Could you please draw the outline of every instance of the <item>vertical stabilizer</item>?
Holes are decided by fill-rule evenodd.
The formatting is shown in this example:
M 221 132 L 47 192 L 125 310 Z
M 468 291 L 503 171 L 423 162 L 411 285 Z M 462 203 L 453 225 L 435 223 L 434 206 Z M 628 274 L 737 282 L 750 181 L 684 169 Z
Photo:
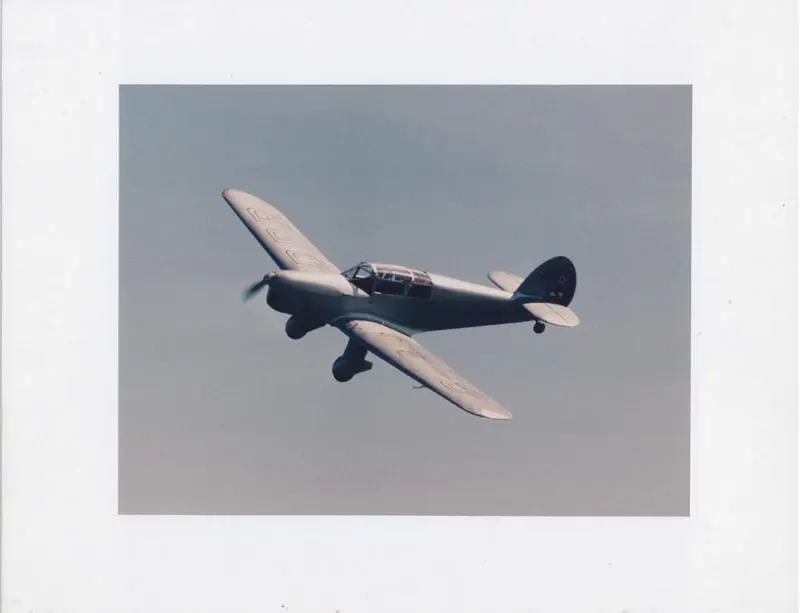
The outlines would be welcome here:
M 534 301 L 556 304 L 568 306 L 574 297 L 577 283 L 577 278 L 575 266 L 570 259 L 564 256 L 558 256 L 546 261 L 539 266 L 525 278 L 516 290 L 514 295 L 527 297 Z

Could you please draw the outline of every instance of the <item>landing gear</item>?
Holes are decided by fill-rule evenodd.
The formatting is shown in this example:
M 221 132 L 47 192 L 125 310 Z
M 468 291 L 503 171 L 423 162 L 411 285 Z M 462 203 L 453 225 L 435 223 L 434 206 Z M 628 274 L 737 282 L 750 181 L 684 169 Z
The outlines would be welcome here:
M 334 363 L 332 369 L 332 374 L 334 379 L 338 382 L 342 382 L 342 383 L 350 381 L 354 375 L 350 371 L 345 364 L 340 363 L 341 358 L 338 358 Z
M 370 370 L 374 365 L 370 362 L 363 359 L 359 362 L 350 360 L 344 354 L 334 361 L 332 369 L 332 373 L 335 380 L 339 382 L 348 382 L 357 374 Z
M 335 380 L 339 382 L 346 382 L 351 380 L 355 375 L 369 370 L 373 367 L 373 363 L 364 359 L 366 355 L 367 351 L 364 347 L 350 340 L 347 345 L 343 354 L 334 361 L 332 368 L 332 373 Z
M 544 323 L 539 321 L 534 324 L 533 330 L 536 334 L 540 334 L 544 332 L 545 330 L 545 325 Z
M 302 320 L 296 316 L 291 316 L 286 323 L 285 330 L 287 335 L 290 339 L 297 340 L 302 338 L 309 332 L 321 327 L 325 324 L 313 323 Z

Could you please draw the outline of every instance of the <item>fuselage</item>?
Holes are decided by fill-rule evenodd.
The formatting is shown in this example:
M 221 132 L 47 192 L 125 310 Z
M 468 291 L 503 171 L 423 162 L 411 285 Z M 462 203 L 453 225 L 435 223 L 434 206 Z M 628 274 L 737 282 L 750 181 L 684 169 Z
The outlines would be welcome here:
M 267 304 L 277 311 L 292 315 L 312 325 L 328 323 L 339 318 L 348 317 L 376 321 L 410 334 L 418 332 L 506 324 L 533 320 L 532 316 L 506 291 L 441 275 L 426 273 L 427 291 L 418 293 L 408 290 L 395 293 L 381 292 L 376 284 L 365 291 L 342 274 L 289 271 L 279 271 L 274 274 L 267 296 Z

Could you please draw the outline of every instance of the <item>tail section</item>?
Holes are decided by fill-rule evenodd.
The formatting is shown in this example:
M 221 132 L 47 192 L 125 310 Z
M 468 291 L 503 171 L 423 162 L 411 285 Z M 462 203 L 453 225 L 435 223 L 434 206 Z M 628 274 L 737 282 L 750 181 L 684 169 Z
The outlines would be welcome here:
M 490 271 L 487 275 L 490 281 L 499 288 L 510 293 L 514 293 L 521 284 L 523 280 L 522 278 L 514 274 L 503 271 Z
M 570 259 L 564 256 L 558 256 L 544 262 L 528 275 L 516 289 L 514 293 L 520 297 L 528 298 L 532 301 L 542 302 L 566 306 L 570 304 L 575 294 L 577 282 L 576 268 Z
M 552 303 L 540 302 L 527 302 L 521 306 L 532 315 L 538 321 L 561 327 L 573 327 L 579 325 L 580 320 L 576 313 L 566 306 Z
M 534 332 L 541 333 L 544 329 L 544 323 L 562 327 L 576 327 L 580 321 L 577 315 L 568 306 L 574 297 L 577 283 L 575 266 L 567 257 L 559 256 L 544 262 L 524 279 L 513 274 L 501 271 L 493 271 L 488 274 L 489 279 L 498 287 L 513 294 L 516 301 L 539 322 L 534 326 Z

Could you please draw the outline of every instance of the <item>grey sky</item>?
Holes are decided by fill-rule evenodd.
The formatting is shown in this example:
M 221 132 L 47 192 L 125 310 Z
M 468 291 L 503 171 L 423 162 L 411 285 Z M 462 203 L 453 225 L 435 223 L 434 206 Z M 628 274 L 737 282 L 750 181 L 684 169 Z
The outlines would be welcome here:
M 120 93 L 120 507 L 121 513 L 625 515 L 687 515 L 689 480 L 689 358 L 691 89 L 687 86 L 436 87 L 177 87 L 125 86 Z M 340 332 L 326 328 L 294 342 L 283 334 L 285 316 L 269 311 L 262 298 L 243 305 L 242 288 L 275 266 L 223 202 L 219 191 L 232 186 L 257 194 L 284 211 L 334 262 L 345 268 L 363 259 L 397 262 L 483 283 L 491 268 L 524 275 L 549 256 L 567 255 L 577 264 L 578 288 L 573 306 L 583 320 L 579 328 L 535 335 L 527 324 L 420 335 L 424 345 L 515 414 L 511 422 L 492 422 L 467 415 L 378 360 L 374 369 L 343 385 L 333 381 L 329 368 L 347 341 Z

